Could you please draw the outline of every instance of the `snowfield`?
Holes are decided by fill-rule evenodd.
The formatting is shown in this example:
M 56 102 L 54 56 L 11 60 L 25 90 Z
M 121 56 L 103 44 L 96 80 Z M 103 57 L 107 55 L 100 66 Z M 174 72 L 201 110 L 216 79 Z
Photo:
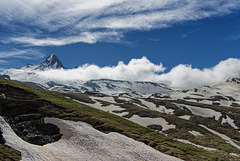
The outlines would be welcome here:
M 109 161 L 137 161 L 142 160 L 161 161 L 176 161 L 181 160 L 176 158 L 162 153 L 148 146 L 143 143 L 139 142 L 120 134 L 116 133 L 112 133 L 106 134 L 99 131 L 95 129 L 91 126 L 85 123 L 81 122 L 77 122 L 69 121 L 53 118 L 45 118 L 45 123 L 51 123 L 57 125 L 60 129 L 60 131 L 63 135 L 61 139 L 57 142 L 41 146 L 30 144 L 24 141 L 15 134 L 11 128 L 1 116 L 0 118 L 0 128 L 2 129 L 3 135 L 7 145 L 21 152 L 22 156 L 22 160 L 27 161 L 68 161 L 66 160 L 77 161 L 81 160 L 90 161 L 96 161 L 100 160 Z
M 162 126 L 162 131 L 166 131 L 167 130 L 176 128 L 176 126 L 172 124 L 170 124 L 163 118 L 154 118 L 144 117 L 140 117 L 137 115 L 133 115 L 129 120 L 138 124 L 146 127 L 150 125 L 158 125 Z
M 211 109 L 198 107 L 194 106 L 186 105 L 175 103 L 175 105 L 182 109 L 186 108 L 191 111 L 191 113 L 195 115 L 204 117 L 209 118 L 210 118 L 214 117 L 216 121 L 217 119 L 217 122 L 222 115 L 220 112 L 215 111 Z

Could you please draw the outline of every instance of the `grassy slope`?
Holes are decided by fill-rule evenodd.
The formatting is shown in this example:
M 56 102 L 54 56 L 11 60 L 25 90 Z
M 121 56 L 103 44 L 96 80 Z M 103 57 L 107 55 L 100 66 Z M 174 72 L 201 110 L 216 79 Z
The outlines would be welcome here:
M 23 89 L 37 95 L 39 98 L 39 100 L 45 100 L 51 102 L 57 106 L 53 109 L 42 109 L 44 115 L 49 117 L 56 117 L 64 119 L 87 122 L 97 129 L 104 132 L 109 132 L 113 131 L 118 132 L 139 141 L 141 141 L 164 153 L 172 155 L 185 160 L 235 160 L 236 158 L 230 156 L 225 153 L 220 153 L 220 154 L 197 149 L 189 145 L 186 145 L 171 139 L 159 133 L 129 121 L 117 116 L 108 113 L 80 104 L 68 99 L 66 99 L 61 96 L 54 95 L 49 92 L 47 92 L 30 87 L 17 82 L 7 80 L 0 78 L 0 84 L 6 84 Z M 2 151 L 2 144 L 0 147 L 0 151 Z M 7 152 L 4 154 L 9 155 Z

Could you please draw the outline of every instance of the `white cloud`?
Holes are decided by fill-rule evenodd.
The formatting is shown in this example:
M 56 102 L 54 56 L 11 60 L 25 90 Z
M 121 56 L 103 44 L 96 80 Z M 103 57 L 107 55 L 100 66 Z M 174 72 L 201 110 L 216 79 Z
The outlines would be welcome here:
M 30 59 L 35 60 L 41 58 L 45 57 L 43 56 L 45 55 L 36 50 L 29 49 L 21 50 L 13 48 L 14 49 L 9 50 L 9 49 L 5 51 L 0 52 L 0 58 L 8 58 L 12 57 L 24 59 Z
M 205 85 L 210 85 L 221 82 L 231 77 L 240 77 L 240 59 L 236 59 L 230 58 L 228 60 L 222 61 L 218 64 L 212 68 L 206 68 L 202 70 L 196 68 L 192 68 L 191 65 L 185 65 L 181 64 L 175 67 L 168 73 L 160 75 L 158 80 L 168 82 L 171 86 L 176 87 L 188 88 L 204 86 Z
M 197 20 L 209 17 L 225 15 L 230 13 L 240 8 L 240 0 L 234 0 L 160 0 L 90 0 L 49 0 L 51 1 L 35 0 L 30 1 L 28 0 L 2 0 L 0 3 L 0 24 L 13 31 L 19 35 L 14 36 L 4 43 L 9 42 L 25 43 L 29 45 L 36 46 L 56 45 L 56 46 L 79 42 L 92 43 L 99 41 L 103 41 L 109 38 L 119 40 L 124 32 L 131 30 L 148 30 L 154 28 L 162 28 L 172 26 L 173 24 L 185 21 Z
M 163 64 L 156 65 L 152 63 L 145 57 L 144 57 L 140 59 L 132 59 L 128 64 L 124 64 L 124 62 L 120 61 L 117 66 L 112 66 L 100 67 L 96 65 L 92 65 L 86 64 L 76 69 L 72 69 L 66 70 L 65 69 L 59 70 L 39 71 L 38 73 L 39 75 L 49 79 L 58 80 L 87 80 L 105 78 L 111 79 L 136 81 L 137 80 L 146 80 L 144 81 L 151 80 L 155 80 L 158 76 L 157 72 L 163 72 L 165 68 L 161 65 Z
M 191 65 L 185 65 L 181 64 L 175 67 L 168 73 L 163 73 L 165 69 L 162 64 L 154 64 L 144 57 L 140 59 L 132 59 L 127 65 L 120 61 L 117 66 L 112 66 L 100 67 L 96 65 L 92 65 L 86 64 L 76 69 L 69 69 L 67 70 L 63 69 L 59 70 L 39 71 L 38 74 L 42 77 L 47 78 L 51 80 L 71 81 L 80 80 L 86 80 L 106 78 L 111 79 L 120 80 L 141 81 L 164 82 L 168 84 L 173 87 L 188 88 L 199 87 L 206 85 L 210 85 L 224 81 L 230 77 L 240 77 L 240 59 L 235 59 L 231 58 L 221 62 L 212 68 L 208 68 L 201 70 L 196 68 L 192 68 Z
M 4 60 L 0 60 L 0 63 L 3 64 L 7 63 L 8 62 Z M 1 70 L 1 69 L 0 68 L 0 70 Z
M 18 37 L 12 38 L 8 40 L 4 40 L 1 42 L 14 42 L 21 43 L 33 46 L 61 46 L 70 44 L 74 44 L 79 42 L 90 43 L 88 44 L 96 43 L 98 40 L 103 39 L 103 41 L 107 42 L 110 41 L 118 39 L 116 38 L 121 36 L 120 35 L 120 34 L 116 32 L 97 32 L 93 33 L 86 32 L 82 33 L 77 37 L 75 36 L 71 37 L 57 38 L 50 38 L 40 39 L 28 37 Z

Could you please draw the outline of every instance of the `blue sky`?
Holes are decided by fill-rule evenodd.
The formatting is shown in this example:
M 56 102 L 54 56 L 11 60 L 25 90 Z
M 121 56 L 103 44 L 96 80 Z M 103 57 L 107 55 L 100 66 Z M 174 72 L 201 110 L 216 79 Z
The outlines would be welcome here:
M 85 64 L 94 64 L 101 67 L 110 66 L 116 66 L 120 60 L 126 64 L 135 58 L 140 59 L 144 56 L 152 63 L 157 65 L 161 63 L 166 68 L 165 73 L 168 72 L 180 64 L 189 64 L 193 68 L 201 69 L 215 67 L 221 61 L 231 58 L 239 59 L 240 55 L 240 0 L 202 0 L 134 0 L 130 1 L 124 0 L 94 0 L 84 1 L 74 0 L 70 1 L 64 0 L 56 0 L 48 1 L 34 0 L 30 2 L 26 0 L 19 1 L 15 0 L 12 1 L 4 0 L 0 2 L 0 69 L 17 68 L 24 66 L 28 63 L 37 64 L 50 54 L 55 53 L 67 68 L 71 68 Z
M 116 43 L 102 42 L 91 44 L 81 43 L 59 47 L 48 47 L 47 51 L 55 53 L 63 60 L 65 65 L 70 68 L 79 65 L 87 63 L 101 65 L 99 66 L 116 65 L 121 60 L 127 63 L 133 58 L 140 58 L 145 56 L 153 63 L 158 64 L 161 62 L 169 69 L 179 64 L 191 64 L 197 68 L 203 68 L 215 66 L 217 64 L 222 60 L 229 58 L 240 58 L 240 14 L 236 12 L 232 14 L 221 17 L 211 18 L 197 21 L 193 21 L 181 24 L 177 24 L 172 27 L 163 29 L 157 29 L 146 31 L 135 31 L 127 32 L 121 42 Z M 237 38 L 238 34 L 239 38 Z

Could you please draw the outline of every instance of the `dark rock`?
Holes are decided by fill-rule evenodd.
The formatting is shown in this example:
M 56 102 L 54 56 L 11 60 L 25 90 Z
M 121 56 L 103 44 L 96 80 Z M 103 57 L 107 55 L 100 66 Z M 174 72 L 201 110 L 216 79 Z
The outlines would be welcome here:
M 46 124 L 43 122 L 43 118 L 35 120 L 31 120 L 33 119 L 33 116 L 31 116 L 30 115 L 29 120 L 20 122 L 18 122 L 14 119 L 9 116 L 7 117 L 5 117 L 7 122 L 9 123 L 13 130 L 19 137 L 28 142 L 34 144 L 39 145 L 43 145 L 54 142 L 60 139 L 61 137 L 60 131 L 58 127 L 52 124 Z M 25 118 L 22 120 L 26 120 L 27 118 L 26 116 L 22 117 Z
M 34 65 L 31 64 L 27 64 L 26 68 L 30 68 Z
M 41 118 L 42 117 L 41 114 L 36 113 L 34 114 L 26 114 L 20 115 L 15 118 L 16 121 L 20 122 L 32 120 L 36 120 Z
M 4 85 L 0 84 L 0 93 L 4 93 L 7 99 L 0 98 L 0 115 L 4 117 L 4 118 L 8 123 L 16 134 L 25 141 L 30 143 L 39 145 L 43 145 L 57 141 L 56 139 L 60 139 L 61 137 L 60 131 L 58 127 L 52 124 L 45 124 L 43 120 L 45 116 L 41 109 L 51 110 L 55 105 L 50 103 L 50 102 L 39 99 L 38 96 L 19 88 L 13 87 L 8 85 Z
M 182 90 L 182 93 L 186 93 L 190 90 Z
M 3 138 L 1 128 L 0 130 L 0 144 L 4 144 L 5 142 Z
M 0 77 L 7 79 L 11 80 L 10 79 L 10 76 L 8 75 L 0 75 Z
M 240 84 L 240 78 L 231 78 L 227 80 L 226 81 L 226 82 L 230 82 L 238 84 Z
M 222 105 L 220 103 L 216 102 L 212 102 L 212 105 L 218 106 Z
M 218 95 L 216 96 L 212 96 L 211 98 L 216 101 L 218 101 L 222 100 L 229 101 L 227 99 L 222 96 Z
M 61 62 L 55 54 L 52 54 L 46 58 L 42 63 L 40 63 L 36 69 L 42 70 L 47 69 L 58 69 L 65 68 Z
M 236 101 L 233 97 L 229 96 L 225 96 L 230 100 L 228 101 L 232 101 L 235 102 Z
M 162 131 L 162 126 L 160 125 L 153 124 L 151 125 L 146 126 L 151 129 Z

